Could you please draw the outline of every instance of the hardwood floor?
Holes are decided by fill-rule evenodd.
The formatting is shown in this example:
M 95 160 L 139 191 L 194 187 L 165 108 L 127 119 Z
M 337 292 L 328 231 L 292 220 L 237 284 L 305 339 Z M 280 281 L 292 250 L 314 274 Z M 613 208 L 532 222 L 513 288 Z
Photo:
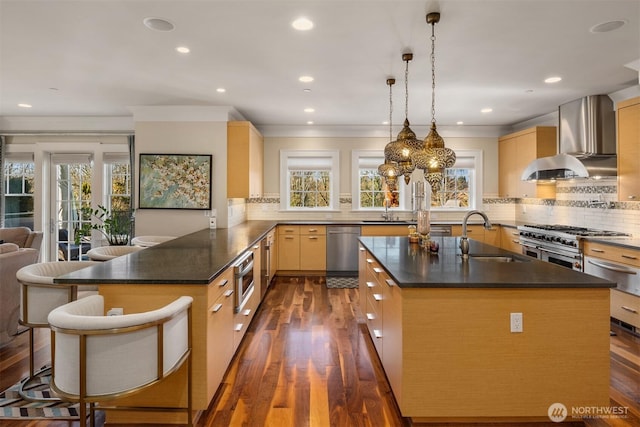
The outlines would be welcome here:
M 370 339 L 356 309 L 358 295 L 355 289 L 326 289 L 323 277 L 278 277 L 272 284 L 243 341 L 211 406 L 199 419 L 197 426 L 410 426 L 411 422 L 400 415 Z M 611 340 L 611 406 L 628 408 L 628 418 L 593 419 L 561 424 L 573 426 L 604 427 L 625 427 L 640 426 L 640 338 L 614 327 L 618 333 Z M 28 335 L 24 333 L 0 350 L 0 389 L 5 389 L 28 373 Z M 0 425 L 8 427 L 49 427 L 78 426 L 80 423 L 34 421 L 24 422 L 2 420 Z M 37 335 L 36 366 L 48 361 L 48 331 L 42 330 Z M 521 423 L 516 426 L 554 426 L 559 424 L 549 423 Z M 459 427 L 463 424 L 436 424 Z M 474 424 L 487 427 L 495 424 Z

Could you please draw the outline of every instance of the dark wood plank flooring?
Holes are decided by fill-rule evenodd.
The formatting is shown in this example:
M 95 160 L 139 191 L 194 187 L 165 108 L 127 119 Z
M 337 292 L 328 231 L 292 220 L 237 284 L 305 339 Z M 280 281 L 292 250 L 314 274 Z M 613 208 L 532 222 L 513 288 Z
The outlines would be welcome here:
M 211 406 L 199 419 L 198 427 L 236 426 L 410 426 L 410 421 L 401 417 L 375 351 L 357 310 L 358 292 L 353 289 L 326 289 L 323 277 L 278 277 L 272 284 L 243 341 Z M 617 335 L 611 338 L 611 405 L 628 407 L 628 418 L 592 419 L 561 424 L 573 426 L 604 427 L 625 427 L 640 426 L 640 339 L 614 326 Z M 0 350 L 0 389 L 5 389 L 28 373 L 28 335 L 24 333 Z M 47 427 L 78 426 L 79 422 L 53 421 L 13 421 L 1 420 L 0 427 Z M 42 330 L 37 333 L 36 365 L 41 365 L 49 359 L 48 331 Z M 554 426 L 558 423 L 512 423 L 508 426 L 529 427 Z M 463 424 L 428 424 L 432 426 L 463 426 Z M 473 424 L 486 427 L 505 424 Z

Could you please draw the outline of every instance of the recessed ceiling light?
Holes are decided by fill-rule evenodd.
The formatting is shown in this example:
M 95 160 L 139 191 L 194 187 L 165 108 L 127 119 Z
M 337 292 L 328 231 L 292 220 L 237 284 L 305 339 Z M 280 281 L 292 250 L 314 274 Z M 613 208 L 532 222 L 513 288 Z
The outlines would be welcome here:
M 614 21 L 609 21 L 597 24 L 590 28 L 589 31 L 592 33 L 601 33 L 613 31 L 620 28 L 626 24 L 627 20 L 612 20 Z
M 562 80 L 562 78 L 558 76 L 552 76 L 554 77 L 550 77 L 544 80 L 545 83 L 556 83 Z
M 190 49 L 188 47 L 184 46 L 178 46 L 180 47 L 176 47 L 176 51 L 180 53 L 185 54 L 190 52 Z
M 302 82 L 307 83 L 315 81 L 313 80 L 315 79 L 311 76 L 301 76 L 300 78 L 299 76 L 299 81 Z
M 217 87 L 216 92 L 221 93 L 225 93 L 226 91 L 226 89 L 221 87 L 219 88 L 218 89 Z
M 20 103 L 19 102 L 18 107 L 23 108 L 32 108 L 32 105 L 30 104 L 24 103 Z
M 484 108 L 480 110 L 482 114 L 483 113 L 489 113 L 493 111 L 493 109 L 491 108 Z
M 316 111 L 315 110 L 314 108 L 306 108 L 305 107 L 304 112 L 308 113 L 312 113 Z
M 312 121 L 307 121 L 308 126 L 309 125 L 313 125 L 315 123 Z
M 167 20 L 162 18 L 148 17 L 143 20 L 144 25 L 148 28 L 153 30 L 158 31 L 166 32 L 174 30 L 175 27 L 174 24 Z
M 300 17 L 292 22 L 292 27 L 297 30 L 302 31 L 306 31 L 312 29 L 314 25 L 312 21 L 305 17 Z
M 465 123 L 462 121 L 457 121 L 456 124 L 458 125 L 462 125 Z

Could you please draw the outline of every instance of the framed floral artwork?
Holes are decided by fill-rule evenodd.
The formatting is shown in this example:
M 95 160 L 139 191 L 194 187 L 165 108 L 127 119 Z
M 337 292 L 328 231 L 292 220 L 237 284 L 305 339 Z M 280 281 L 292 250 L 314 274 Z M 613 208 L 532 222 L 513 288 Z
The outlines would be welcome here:
M 139 171 L 139 209 L 178 209 L 211 210 L 212 160 L 212 155 L 192 154 L 140 154 Z

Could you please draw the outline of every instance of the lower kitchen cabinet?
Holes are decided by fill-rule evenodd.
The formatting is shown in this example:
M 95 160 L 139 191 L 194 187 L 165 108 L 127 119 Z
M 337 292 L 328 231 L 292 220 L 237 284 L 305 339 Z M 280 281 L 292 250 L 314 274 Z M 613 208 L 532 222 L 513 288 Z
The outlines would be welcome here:
M 640 297 L 615 289 L 611 289 L 611 316 L 636 328 L 640 328 Z
M 326 271 L 326 226 L 296 226 L 285 225 L 278 227 L 278 270 L 291 271 Z
M 233 271 L 231 268 L 227 270 L 210 285 L 210 294 L 219 295 L 209 306 L 207 312 L 207 350 L 206 354 L 207 364 L 207 396 L 213 396 L 220 384 L 235 350 L 234 345 L 234 280 Z
M 404 237 L 408 236 L 409 232 L 407 224 L 401 224 L 397 225 L 367 225 L 361 227 L 361 236 L 399 236 Z
M 500 229 L 500 248 L 513 252 L 518 253 L 522 253 L 522 247 L 519 241 L 519 232 L 516 228 L 501 226 Z

